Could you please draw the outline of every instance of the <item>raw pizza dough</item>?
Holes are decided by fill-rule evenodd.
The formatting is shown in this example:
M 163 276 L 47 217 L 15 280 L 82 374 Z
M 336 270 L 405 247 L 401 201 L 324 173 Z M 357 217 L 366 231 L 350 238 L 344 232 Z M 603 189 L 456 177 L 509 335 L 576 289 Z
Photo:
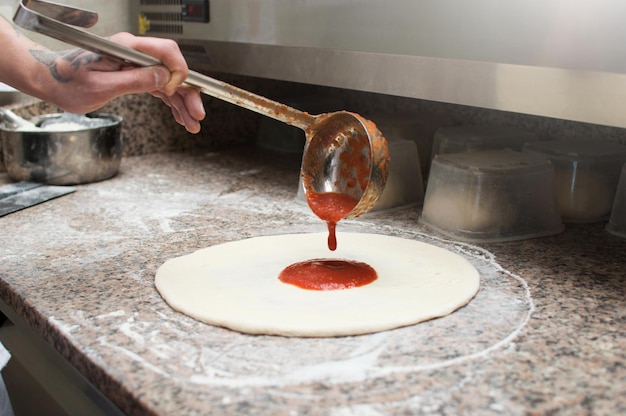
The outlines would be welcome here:
M 327 248 L 327 233 L 293 234 L 258 237 L 213 246 L 165 262 L 156 272 L 155 283 L 161 295 L 172 308 L 201 321 L 246 333 L 290 336 L 319 337 L 358 335 L 392 329 L 447 315 L 468 303 L 479 289 L 479 272 L 464 258 L 447 250 L 422 242 L 383 235 L 356 233 L 337 233 L 338 249 L 331 253 Z M 315 258 L 332 258 L 364 261 L 377 271 L 379 279 L 368 285 L 351 289 L 331 291 L 318 291 L 306 290 L 281 282 L 277 276 L 287 265 Z

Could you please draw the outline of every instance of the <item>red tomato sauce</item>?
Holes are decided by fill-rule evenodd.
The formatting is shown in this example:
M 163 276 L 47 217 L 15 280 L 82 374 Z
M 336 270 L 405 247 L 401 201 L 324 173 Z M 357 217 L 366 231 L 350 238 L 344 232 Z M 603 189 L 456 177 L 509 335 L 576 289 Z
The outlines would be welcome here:
M 332 251 L 336 250 L 337 246 L 336 233 L 336 228 L 337 222 L 350 212 L 357 205 L 358 200 L 342 193 L 334 192 L 316 193 L 318 192 L 307 192 L 306 195 L 307 202 L 314 214 L 327 223 L 329 232 L 328 243 L 328 248 Z
M 303 289 L 324 291 L 329 290 L 341 290 L 363 286 L 377 280 L 377 273 L 373 268 L 365 263 L 352 260 L 330 259 L 321 259 L 313 259 L 293 264 L 287 267 L 280 273 L 279 278 L 282 282 L 294 285 Z

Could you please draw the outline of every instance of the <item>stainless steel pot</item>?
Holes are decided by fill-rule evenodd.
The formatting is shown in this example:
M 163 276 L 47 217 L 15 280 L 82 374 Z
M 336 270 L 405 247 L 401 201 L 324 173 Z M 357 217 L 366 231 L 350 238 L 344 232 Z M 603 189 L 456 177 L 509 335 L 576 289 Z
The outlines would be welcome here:
M 118 172 L 122 154 L 122 118 L 116 115 L 92 113 L 86 116 L 95 119 L 104 119 L 105 123 L 95 127 L 89 124 L 76 128 L 72 126 L 66 130 L 45 130 L 32 131 L 11 129 L 4 124 L 0 124 L 0 130 L 5 166 L 10 177 L 17 181 L 30 181 L 56 185 L 72 185 L 98 181 L 112 177 Z M 50 114 L 34 118 L 30 120 L 38 126 L 54 118 L 60 118 L 63 114 Z

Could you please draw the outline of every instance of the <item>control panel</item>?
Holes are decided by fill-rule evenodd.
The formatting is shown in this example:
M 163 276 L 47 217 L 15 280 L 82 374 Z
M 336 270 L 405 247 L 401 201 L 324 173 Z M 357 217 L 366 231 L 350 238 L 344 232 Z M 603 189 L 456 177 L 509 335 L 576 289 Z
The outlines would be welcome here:
M 210 21 L 210 13 L 209 0 L 183 0 L 182 7 L 182 21 L 198 22 L 202 22 L 206 23 Z

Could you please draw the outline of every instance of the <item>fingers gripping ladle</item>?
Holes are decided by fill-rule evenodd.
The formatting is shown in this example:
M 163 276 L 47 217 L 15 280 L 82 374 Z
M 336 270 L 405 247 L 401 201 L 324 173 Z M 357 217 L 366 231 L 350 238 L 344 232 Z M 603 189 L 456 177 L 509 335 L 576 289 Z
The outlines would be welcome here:
M 301 168 L 301 175 L 306 197 L 313 211 L 324 220 L 334 222 L 344 218 L 355 218 L 371 210 L 379 199 L 385 185 L 389 170 L 389 156 L 386 140 L 373 123 L 354 113 L 343 111 L 314 115 L 309 114 L 196 72 L 190 71 L 185 83 L 208 95 L 275 119 L 304 130 L 306 139 Z M 160 65 L 160 61 L 151 56 L 100 37 L 82 29 L 93 26 L 97 21 L 98 15 L 93 12 L 39 0 L 22 0 L 13 20 L 19 26 L 94 52 L 112 57 L 137 66 Z M 337 194 L 347 197 L 352 202 L 335 218 L 324 218 L 325 214 L 312 203 L 312 196 L 322 194 Z

